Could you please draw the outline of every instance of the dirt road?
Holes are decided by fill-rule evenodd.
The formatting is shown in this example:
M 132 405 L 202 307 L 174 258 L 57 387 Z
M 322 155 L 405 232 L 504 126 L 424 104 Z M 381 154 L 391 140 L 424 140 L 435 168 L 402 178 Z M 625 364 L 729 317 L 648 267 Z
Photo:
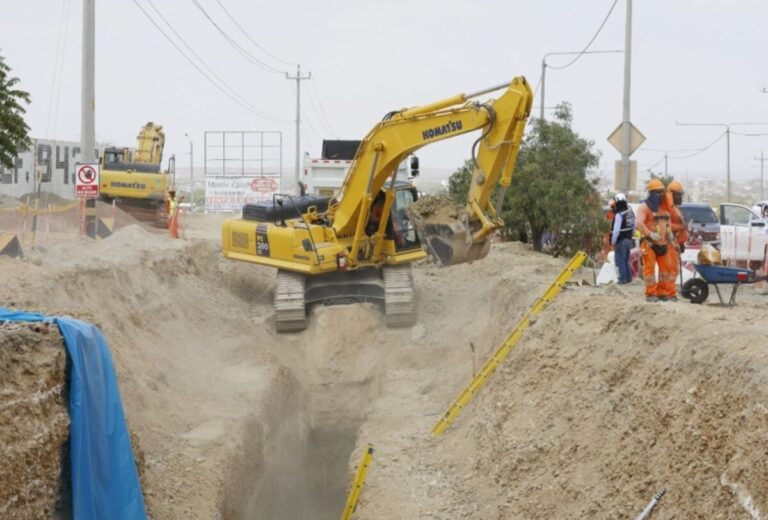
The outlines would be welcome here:
M 768 299 L 751 287 L 743 289 L 743 304 L 735 309 L 678 304 L 642 304 L 640 285 L 625 290 L 573 286 L 537 321 L 497 376 L 441 439 L 432 438 L 429 430 L 478 367 L 566 261 L 536 254 L 519 244 L 494 244 L 488 259 L 445 269 L 424 265 L 415 269 L 420 321 L 413 329 L 385 329 L 380 311 L 373 304 L 313 308 L 309 329 L 299 334 L 276 335 L 271 324 L 272 270 L 221 260 L 218 250 L 218 217 L 192 218 L 185 241 L 169 241 L 166 236 L 131 225 L 104 241 L 67 243 L 49 247 L 32 262 L 0 258 L 0 301 L 26 309 L 54 313 L 74 313 L 98 323 L 111 343 L 130 429 L 136 431 L 146 463 L 146 499 L 152 518 L 338 518 L 359 451 L 370 441 L 375 447 L 375 459 L 355 518 L 611 518 L 636 516 L 659 487 L 668 489 L 655 518 L 763 518 L 768 510 L 768 411 L 765 407 L 768 357 L 762 343 L 768 329 L 764 319 Z M 576 278 L 593 280 L 589 270 Z

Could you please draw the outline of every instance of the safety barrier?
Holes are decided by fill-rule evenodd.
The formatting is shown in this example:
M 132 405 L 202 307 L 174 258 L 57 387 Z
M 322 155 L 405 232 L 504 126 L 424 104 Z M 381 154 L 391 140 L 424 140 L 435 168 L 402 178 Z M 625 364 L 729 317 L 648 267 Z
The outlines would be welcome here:
M 580 250 L 569 262 L 553 282 L 522 318 L 512 332 L 458 397 L 431 430 L 434 435 L 441 435 L 448 428 L 461 412 L 463 408 L 467 406 L 474 396 L 487 381 L 521 339 L 523 333 L 531 323 L 531 318 L 539 314 L 547 304 L 558 295 L 566 283 L 587 258 L 587 254 Z

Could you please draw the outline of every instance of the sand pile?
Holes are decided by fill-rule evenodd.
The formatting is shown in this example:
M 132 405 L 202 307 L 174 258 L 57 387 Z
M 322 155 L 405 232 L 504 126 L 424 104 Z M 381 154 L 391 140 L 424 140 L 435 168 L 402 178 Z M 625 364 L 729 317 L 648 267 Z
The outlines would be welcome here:
M 616 301 L 616 297 L 570 293 L 554 304 L 532 331 L 527 341 L 511 357 L 508 364 L 455 435 L 475 445 L 476 457 L 463 470 L 482 476 L 497 495 L 482 510 L 490 514 L 529 518 L 628 518 L 638 514 L 657 489 L 668 489 L 659 509 L 660 518 L 759 518 L 758 512 L 768 512 L 768 408 L 768 364 L 763 342 L 765 327 L 760 319 L 745 315 L 737 334 L 722 330 L 728 310 L 706 308 L 695 316 L 693 306 L 666 306 Z
M 56 325 L 37 324 L 3 323 L 0 327 L 0 461 L 0 517 L 7 519 L 26 519 L 53 518 L 57 509 L 67 508 L 69 487 L 62 470 L 66 458 L 69 429 L 65 384 L 66 351 Z
M 406 391 L 395 384 L 384 386 L 382 397 L 362 429 L 358 444 L 371 442 L 380 447 L 358 518 L 378 518 L 397 513 L 396 503 L 416 504 L 402 509 L 406 516 L 424 518 L 635 518 L 659 488 L 668 490 L 653 518 L 763 518 L 768 510 L 768 407 L 768 354 L 764 348 L 766 297 L 745 291 L 739 310 L 687 304 L 644 304 L 639 284 L 627 290 L 606 291 L 580 286 L 564 292 L 529 330 L 500 371 L 443 437 L 435 438 L 428 431 L 471 377 L 470 334 L 438 344 L 426 339 L 420 345 L 433 368 L 412 359 L 408 377 L 415 389 Z M 515 268 L 501 269 L 496 287 L 487 293 L 495 305 L 473 304 L 477 327 L 490 331 L 510 330 L 516 319 L 495 317 L 500 312 L 522 313 L 520 283 L 543 287 L 540 276 L 526 265 L 527 253 Z M 446 316 L 469 295 L 464 291 L 442 305 Z M 391 417 L 394 402 L 408 401 L 408 410 Z M 486 347 L 475 339 L 478 350 L 498 345 L 502 333 Z M 407 428 L 398 425 L 406 415 L 415 417 Z M 491 314 L 489 323 L 481 316 L 485 310 Z M 493 254 L 487 261 L 501 267 Z M 504 282 L 514 269 L 518 277 Z

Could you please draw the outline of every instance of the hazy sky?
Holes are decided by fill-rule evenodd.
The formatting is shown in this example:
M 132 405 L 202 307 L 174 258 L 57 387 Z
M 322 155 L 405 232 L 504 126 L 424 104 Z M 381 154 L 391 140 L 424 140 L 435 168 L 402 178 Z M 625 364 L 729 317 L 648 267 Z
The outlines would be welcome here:
M 220 5 L 226 7 L 255 42 L 281 61 L 300 64 L 314 79 L 302 83 L 303 111 L 302 150 L 319 156 L 321 137 L 360 139 L 388 111 L 480 89 L 524 74 L 534 87 L 539 81 L 542 55 L 549 52 L 582 50 L 612 5 L 612 0 L 491 1 L 423 0 L 355 1 L 136 0 L 189 55 L 190 53 L 154 11 L 152 3 L 207 65 L 253 107 L 281 121 L 295 118 L 295 82 L 286 80 L 283 73 L 262 70 L 242 56 L 200 12 L 197 1 L 235 43 L 279 71 L 296 69 L 264 54 L 229 20 Z M 768 122 L 768 95 L 759 91 L 768 86 L 768 0 L 635 0 L 632 51 L 632 121 L 648 138 L 643 148 L 700 150 L 724 132 L 720 127 L 677 127 L 674 122 Z M 204 130 L 282 130 L 285 167 L 294 165 L 294 124 L 273 122 L 250 112 L 217 90 L 174 49 L 132 0 L 97 0 L 96 70 L 97 140 L 132 146 L 139 127 L 149 120 L 164 124 L 167 137 L 166 156 L 175 152 L 180 167 L 189 164 L 187 132 L 193 139 L 197 166 L 201 165 Z M 34 137 L 79 140 L 80 70 L 82 5 L 80 0 L 1 0 L 0 51 L 33 99 L 27 117 Z M 604 152 L 600 169 L 611 170 L 618 155 L 605 140 L 622 118 L 623 55 L 587 55 L 565 70 L 547 71 L 547 107 L 565 99 L 573 104 L 575 129 Z M 669 172 L 692 177 L 725 176 L 725 142 L 724 138 L 707 151 L 687 159 L 671 159 L 691 152 L 670 153 Z M 456 168 L 468 157 L 472 138 L 466 137 L 431 146 L 420 151 L 423 170 Z M 733 176 L 745 178 L 760 175 L 754 157 L 763 148 L 768 155 L 768 136 L 733 136 L 731 145 Z M 591 50 L 623 49 L 625 0 L 620 0 Z M 643 171 L 663 159 L 662 152 L 635 152 Z M 767 126 L 733 127 L 740 133 L 768 133 Z M 561 66 L 571 58 L 552 56 L 547 62 Z

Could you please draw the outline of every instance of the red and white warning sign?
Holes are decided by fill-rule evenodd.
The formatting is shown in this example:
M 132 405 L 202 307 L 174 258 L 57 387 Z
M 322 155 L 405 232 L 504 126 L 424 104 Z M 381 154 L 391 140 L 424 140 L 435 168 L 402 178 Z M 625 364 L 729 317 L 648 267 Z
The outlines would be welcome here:
M 77 198 L 86 197 L 99 197 L 99 164 L 78 164 L 76 167 L 75 190 L 75 194 Z

